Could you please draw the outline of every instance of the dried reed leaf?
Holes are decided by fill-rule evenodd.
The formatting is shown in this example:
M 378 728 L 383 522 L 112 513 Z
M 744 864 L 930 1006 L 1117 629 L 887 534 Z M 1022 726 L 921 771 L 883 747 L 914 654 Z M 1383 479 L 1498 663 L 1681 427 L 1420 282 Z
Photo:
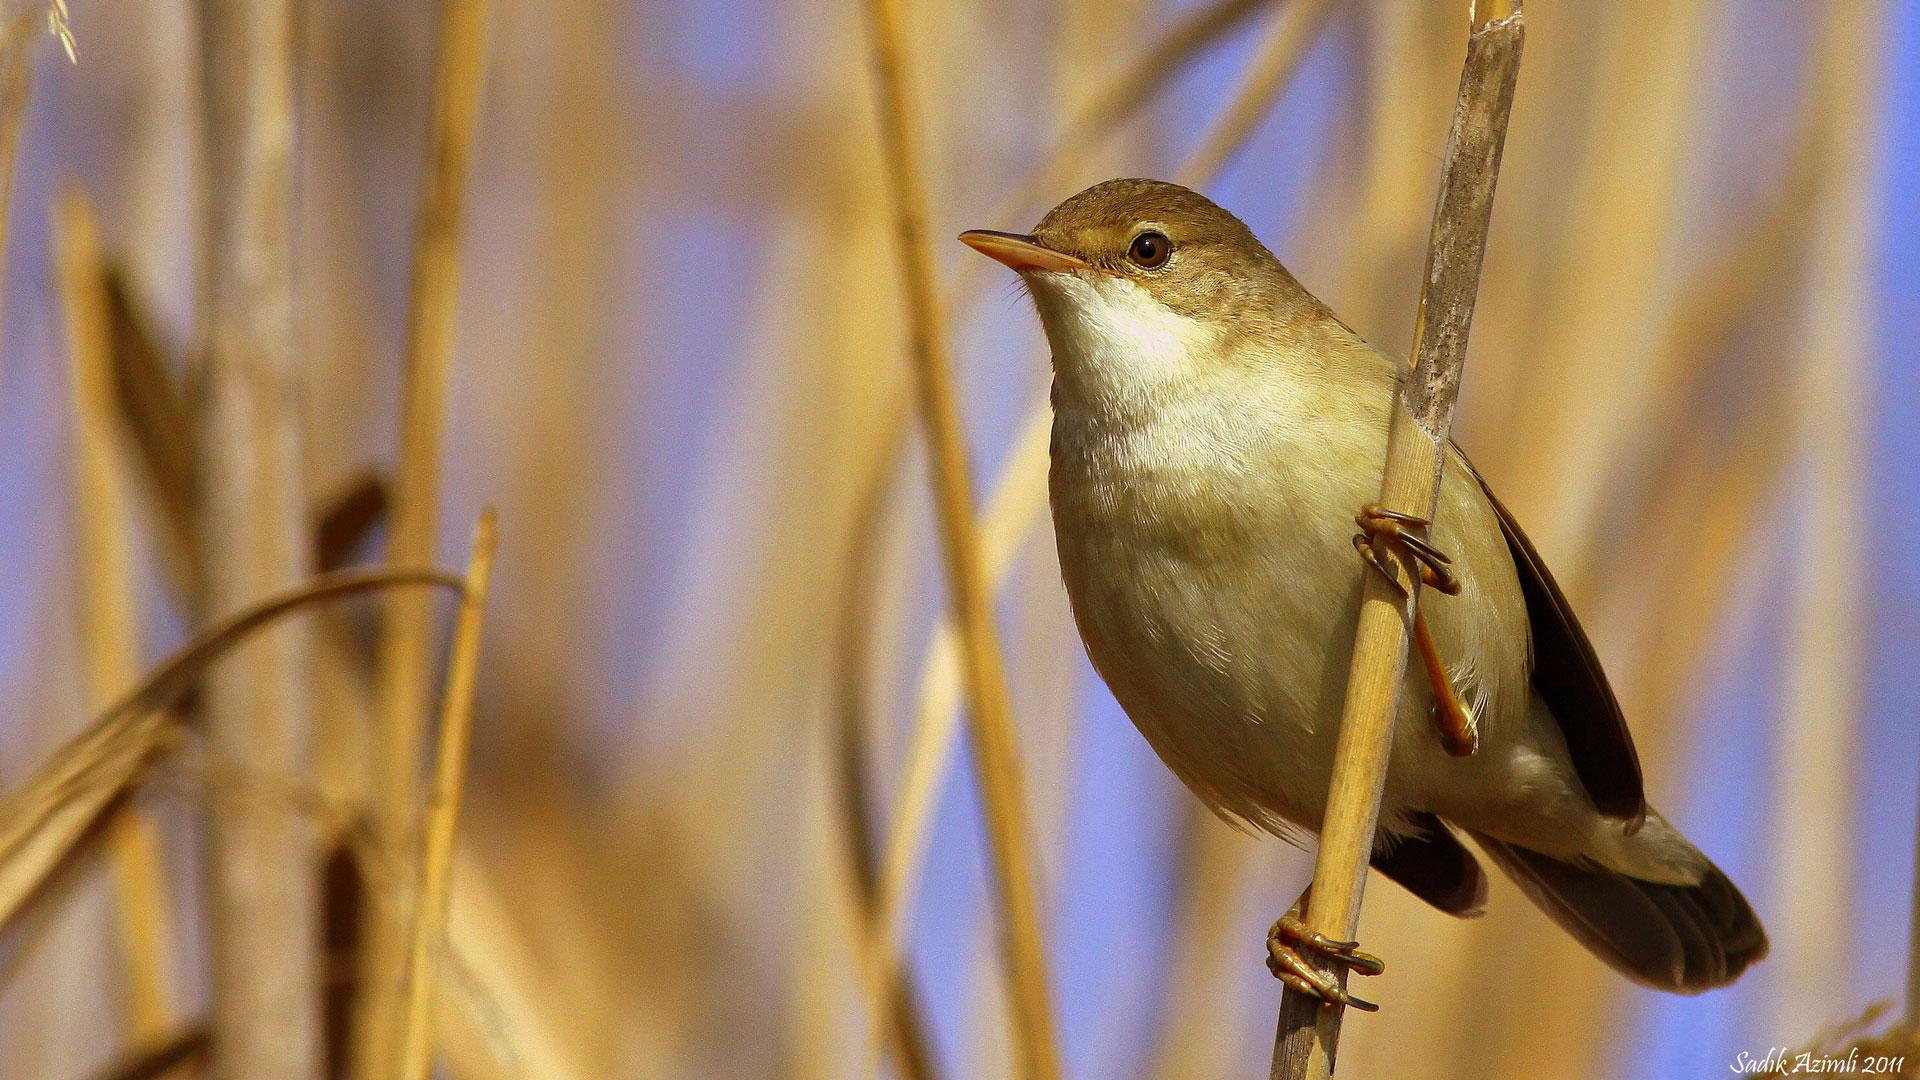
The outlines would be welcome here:
M 461 577 L 436 568 L 399 567 L 337 572 L 258 603 L 205 630 L 165 660 L 57 752 L 20 789 L 0 801 L 0 932 L 10 925 L 28 899 L 69 856 L 104 810 L 139 779 L 146 764 L 167 747 L 171 719 L 166 713 L 211 663 L 247 636 L 283 616 L 314 602 L 398 586 L 434 585 L 461 592 Z
M 65 0 L 52 0 L 46 12 L 49 30 L 60 41 L 71 63 L 77 64 L 77 47 L 70 26 L 70 18 Z
M 490 507 L 481 513 L 475 531 L 466 582 L 456 623 L 453 646 L 439 726 L 438 742 L 422 847 L 418 901 L 413 905 L 409 951 L 409 979 L 403 991 L 397 1080 L 427 1080 L 432 1048 L 429 1020 L 436 974 L 445 950 L 446 926 L 458 813 L 464 787 L 481 633 L 496 544 L 495 513 Z
M 132 439 L 150 493 L 169 528 L 171 543 L 165 547 L 165 567 L 188 608 L 198 602 L 197 559 L 193 541 L 195 492 L 194 464 L 197 452 L 192 421 L 185 399 L 151 332 L 150 323 L 131 294 L 131 286 L 124 272 L 108 267 L 106 316 L 110 334 L 115 396 L 119 414 Z
M 317 571 L 325 573 L 342 568 L 371 533 L 386 517 L 389 505 L 388 486 L 378 473 L 368 470 L 354 476 L 342 490 L 323 503 L 315 531 L 315 563 Z
M 21 790 L 0 803 L 0 931 L 4 931 L 86 837 L 115 799 L 131 786 L 158 747 L 167 722 L 162 714 L 149 713 L 103 737 L 72 745 Z

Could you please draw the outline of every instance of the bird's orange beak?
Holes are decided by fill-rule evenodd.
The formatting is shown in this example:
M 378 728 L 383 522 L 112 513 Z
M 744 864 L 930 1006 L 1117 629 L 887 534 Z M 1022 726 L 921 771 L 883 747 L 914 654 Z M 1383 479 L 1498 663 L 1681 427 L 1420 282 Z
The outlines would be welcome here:
M 960 234 L 959 239 L 976 250 L 1017 271 L 1061 271 L 1087 268 L 1089 264 L 1080 258 L 1048 248 L 1038 243 L 1033 236 L 985 230 L 971 230 Z

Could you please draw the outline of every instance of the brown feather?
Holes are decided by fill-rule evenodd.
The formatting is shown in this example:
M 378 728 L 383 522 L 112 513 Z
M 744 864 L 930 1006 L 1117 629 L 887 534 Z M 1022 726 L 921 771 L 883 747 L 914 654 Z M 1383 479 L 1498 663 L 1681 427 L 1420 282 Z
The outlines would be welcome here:
M 1641 767 L 1626 721 L 1594 650 L 1568 603 L 1539 555 L 1513 517 L 1469 463 L 1468 468 L 1497 515 L 1515 562 L 1531 625 L 1533 661 L 1530 681 L 1558 723 L 1579 779 L 1597 808 L 1605 815 L 1626 821 L 1629 835 L 1639 830 L 1647 811 Z

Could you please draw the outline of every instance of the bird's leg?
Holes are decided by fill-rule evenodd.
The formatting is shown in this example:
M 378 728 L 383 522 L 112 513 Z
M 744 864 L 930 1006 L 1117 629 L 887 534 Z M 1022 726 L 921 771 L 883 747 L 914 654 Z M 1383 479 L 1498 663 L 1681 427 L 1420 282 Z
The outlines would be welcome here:
M 1448 595 L 1458 595 L 1461 586 L 1448 569 L 1451 559 L 1432 545 L 1423 535 L 1431 524 L 1427 519 L 1388 510 L 1376 504 L 1368 504 L 1355 518 L 1363 531 L 1354 537 L 1355 547 L 1369 563 L 1405 596 L 1396 573 L 1376 543 L 1398 544 L 1416 560 L 1423 584 Z M 1444 749 L 1453 756 L 1469 756 L 1478 748 L 1478 731 L 1473 715 L 1461 701 L 1445 669 L 1423 613 L 1416 611 L 1414 639 L 1435 694 L 1435 719 Z
M 1427 519 L 1386 509 L 1378 504 L 1368 504 L 1355 517 L 1362 531 L 1354 537 L 1353 544 L 1364 558 L 1405 596 L 1405 591 L 1381 547 L 1375 545 L 1386 544 L 1398 545 L 1414 558 L 1423 584 L 1448 595 L 1457 595 L 1461 587 L 1449 570 L 1450 558 L 1432 545 L 1423 535 L 1431 524 Z
M 1464 757 L 1473 754 L 1478 746 L 1477 720 L 1459 697 L 1437 649 L 1422 611 L 1416 610 L 1414 640 L 1434 692 L 1434 718 L 1443 747 L 1451 756 Z
M 1302 949 L 1315 951 L 1361 975 L 1379 975 L 1384 969 L 1384 963 L 1378 957 L 1358 951 L 1358 942 L 1334 940 L 1307 927 L 1301 920 L 1311 886 L 1273 926 L 1267 936 L 1268 966 L 1273 975 L 1290 988 L 1306 996 L 1371 1012 L 1378 1010 L 1378 1006 L 1352 996 L 1335 980 L 1299 955 Z

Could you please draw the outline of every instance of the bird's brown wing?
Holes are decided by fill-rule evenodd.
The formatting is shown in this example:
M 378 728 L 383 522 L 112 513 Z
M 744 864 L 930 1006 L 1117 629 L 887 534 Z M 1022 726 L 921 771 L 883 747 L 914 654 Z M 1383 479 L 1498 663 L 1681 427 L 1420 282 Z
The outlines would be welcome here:
M 1397 839 L 1381 838 L 1371 856 L 1372 867 L 1443 912 L 1467 919 L 1483 914 L 1488 897 L 1488 881 L 1479 863 L 1442 820 L 1431 813 L 1411 814 L 1412 832 Z
M 1638 829 L 1646 815 L 1646 803 L 1640 762 L 1624 717 L 1591 644 L 1544 563 L 1512 515 L 1495 496 L 1469 462 L 1466 466 L 1497 514 L 1515 564 L 1531 624 L 1533 661 L 1531 683 L 1559 724 L 1578 777 L 1599 810 L 1606 816 L 1627 821 L 1629 833 Z M 1462 452 L 1457 460 L 1467 463 Z

